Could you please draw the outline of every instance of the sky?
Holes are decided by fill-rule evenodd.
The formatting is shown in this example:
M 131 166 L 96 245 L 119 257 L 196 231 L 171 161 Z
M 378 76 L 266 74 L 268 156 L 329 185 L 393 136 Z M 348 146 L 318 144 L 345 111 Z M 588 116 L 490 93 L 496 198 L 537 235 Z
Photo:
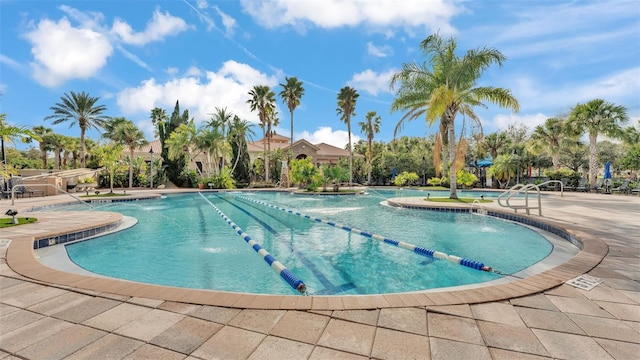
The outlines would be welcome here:
M 395 127 L 404 114 L 389 111 L 395 94 L 388 81 L 405 63 L 427 61 L 418 44 L 433 32 L 457 40 L 460 57 L 468 50 L 483 47 L 496 48 L 508 58 L 501 68 L 496 64 L 485 71 L 477 84 L 508 88 L 521 104 L 518 114 L 487 102 L 487 109 L 476 108 L 486 134 L 506 129 L 510 124 L 525 124 L 530 130 L 550 117 L 567 115 L 574 105 L 598 98 L 626 107 L 633 125 L 640 119 L 640 4 L 638 0 L 582 1 L 523 0 L 519 1 L 377 0 L 241 0 L 27 1 L 0 0 L 0 109 L 12 126 L 49 126 L 56 133 L 79 137 L 79 129 L 66 123 L 55 125 L 44 119 L 65 93 L 85 91 L 107 107 L 106 116 L 124 116 L 143 129 L 148 140 L 154 139 L 154 129 L 149 117 L 152 108 L 161 107 L 171 114 L 177 99 L 199 125 L 209 119 L 216 108 L 224 108 L 257 125 L 258 117 L 247 105 L 248 93 L 255 85 L 268 85 L 278 95 L 287 76 L 302 80 L 305 93 L 294 113 L 294 141 L 301 139 L 343 147 L 348 143 L 347 127 L 336 112 L 338 91 L 345 86 L 354 87 L 360 93 L 351 125 L 353 142 L 366 138 L 359 125 L 370 110 L 381 116 L 381 128 L 374 140 L 392 141 Z M 438 129 L 419 118 L 405 126 L 398 136 L 428 136 Z M 275 130 L 288 138 L 291 128 L 288 108 L 277 96 L 280 123 Z M 97 141 L 101 137 L 97 131 L 88 131 L 87 136 Z M 262 130 L 256 125 L 254 141 L 262 138 Z

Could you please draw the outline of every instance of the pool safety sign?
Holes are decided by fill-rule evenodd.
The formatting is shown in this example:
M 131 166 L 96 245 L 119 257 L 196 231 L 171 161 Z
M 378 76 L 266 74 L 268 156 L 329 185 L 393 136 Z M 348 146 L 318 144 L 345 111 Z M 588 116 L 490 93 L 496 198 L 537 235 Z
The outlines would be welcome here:
M 588 291 L 592 289 L 604 281 L 600 279 L 592 276 L 590 276 L 585 274 L 566 281 L 566 284 Z

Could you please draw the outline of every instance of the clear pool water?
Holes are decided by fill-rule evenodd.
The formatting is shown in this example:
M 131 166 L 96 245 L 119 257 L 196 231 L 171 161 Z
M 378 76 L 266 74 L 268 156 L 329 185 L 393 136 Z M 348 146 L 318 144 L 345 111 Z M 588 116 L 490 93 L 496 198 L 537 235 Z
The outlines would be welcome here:
M 506 273 L 515 273 L 546 257 L 552 251 L 552 245 L 538 233 L 520 225 L 498 219 L 473 215 L 392 208 L 380 204 L 384 199 L 401 196 L 424 196 L 425 192 L 413 190 L 382 190 L 359 196 L 309 196 L 270 192 L 242 193 L 202 193 L 205 197 L 266 250 L 306 284 L 310 294 L 336 295 L 394 293 L 478 283 L 496 279 L 498 275 L 427 257 L 353 233 L 303 218 L 247 200 L 253 199 L 412 244 L 478 261 Z M 199 194 L 182 194 L 159 199 L 111 204 L 98 209 L 118 212 L 139 219 L 138 224 L 128 230 L 66 246 L 69 257 L 79 266 L 98 274 L 141 282 L 182 287 L 269 294 L 297 294 L 294 290 L 250 247 Z

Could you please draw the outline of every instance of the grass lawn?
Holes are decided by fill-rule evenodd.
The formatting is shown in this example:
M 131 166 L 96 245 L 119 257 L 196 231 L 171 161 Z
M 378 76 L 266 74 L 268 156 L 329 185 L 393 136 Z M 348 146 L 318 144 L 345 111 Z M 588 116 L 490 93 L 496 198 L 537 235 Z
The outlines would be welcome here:
M 438 197 L 432 197 L 428 198 L 424 198 L 423 200 L 432 202 L 451 203 L 472 203 L 476 200 L 481 203 L 490 203 L 494 201 L 492 200 L 485 199 L 469 198 L 462 198 L 454 199 Z
M 37 220 L 38 219 L 32 217 L 22 218 L 19 217 L 15 219 L 17 219 L 19 223 L 14 225 L 11 221 L 13 220 L 10 218 L 0 218 L 0 228 L 2 228 L 20 225 L 30 223 L 36 222 Z

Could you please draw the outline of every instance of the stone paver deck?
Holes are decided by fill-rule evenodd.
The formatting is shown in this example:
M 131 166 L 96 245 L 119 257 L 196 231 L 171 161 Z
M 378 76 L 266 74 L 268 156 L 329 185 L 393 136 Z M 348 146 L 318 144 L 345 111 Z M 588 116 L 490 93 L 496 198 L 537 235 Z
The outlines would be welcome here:
M 482 359 L 547 358 L 570 359 L 637 359 L 640 352 L 640 197 L 598 194 L 566 193 L 562 198 L 557 194 L 544 194 L 543 217 L 529 216 L 564 230 L 582 242 L 583 250 L 566 263 L 525 279 L 495 286 L 376 296 L 268 296 L 170 288 L 63 272 L 41 265 L 33 250 L 33 238 L 72 232 L 120 221 L 120 214 L 85 212 L 63 217 L 54 211 L 37 213 L 38 223 L 0 230 L 0 244 L 11 239 L 9 246 L 0 246 L 0 359 L 186 359 L 367 359 L 441 359 L 464 358 Z M 24 215 L 32 207 L 68 201 L 68 196 L 17 199 L 14 206 L 7 200 L 0 201 L 0 215 L 12 207 Z M 566 280 L 585 273 L 605 281 L 589 292 L 564 284 Z M 399 198 L 394 201 L 405 206 L 423 206 L 422 198 Z M 504 212 L 495 202 L 485 208 Z M 142 196 L 152 195 L 147 191 L 131 191 Z

